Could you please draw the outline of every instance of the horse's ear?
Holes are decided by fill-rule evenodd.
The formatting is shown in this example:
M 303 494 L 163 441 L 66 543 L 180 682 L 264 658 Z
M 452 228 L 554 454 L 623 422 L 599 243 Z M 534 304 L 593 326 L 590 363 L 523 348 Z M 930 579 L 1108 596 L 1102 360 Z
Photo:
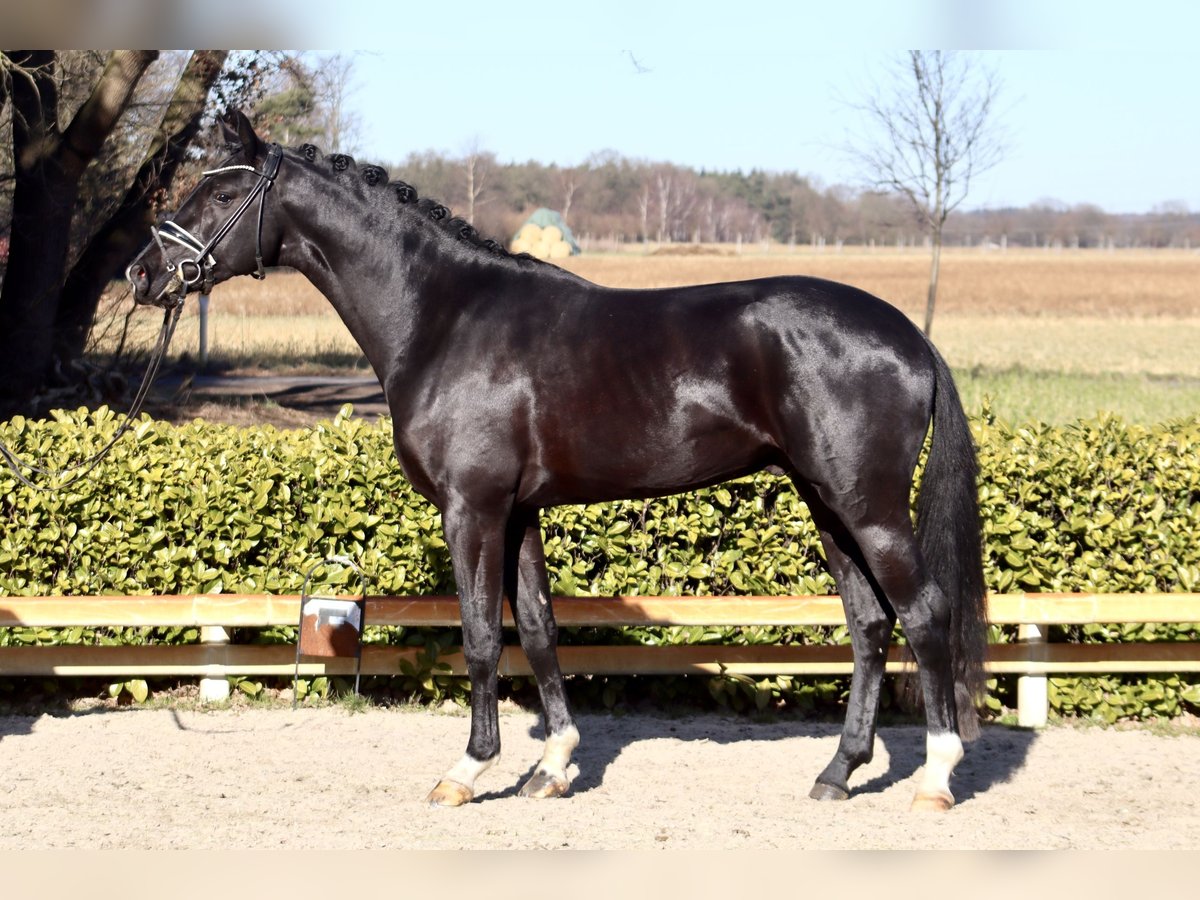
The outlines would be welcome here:
M 249 120 L 241 110 L 231 106 L 220 121 L 224 139 L 231 153 L 243 155 L 247 161 L 252 163 L 258 155 L 260 141 Z

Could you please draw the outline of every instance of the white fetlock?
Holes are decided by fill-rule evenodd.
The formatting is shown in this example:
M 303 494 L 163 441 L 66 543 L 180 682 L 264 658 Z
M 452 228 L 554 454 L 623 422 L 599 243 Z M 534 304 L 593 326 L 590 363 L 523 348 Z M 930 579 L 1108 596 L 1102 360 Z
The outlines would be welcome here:
M 950 777 L 954 768 L 964 755 L 961 739 L 953 731 L 936 734 L 927 733 L 927 751 L 925 767 L 911 809 L 916 810 L 945 811 L 950 809 L 955 801 L 949 787 Z

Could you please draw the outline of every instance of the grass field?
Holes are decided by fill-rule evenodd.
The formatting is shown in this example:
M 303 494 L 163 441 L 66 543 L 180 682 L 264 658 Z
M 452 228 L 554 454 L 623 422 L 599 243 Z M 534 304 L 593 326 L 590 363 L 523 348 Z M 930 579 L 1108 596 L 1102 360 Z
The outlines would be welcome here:
M 993 253 L 948 251 L 945 256 L 933 338 L 955 370 L 967 410 L 977 410 L 987 396 L 995 413 L 1011 421 L 1036 420 L 1059 422 L 1109 411 L 1134 421 L 1150 422 L 1200 413 L 1200 252 L 1020 251 Z M 218 287 L 212 298 L 209 337 L 211 357 L 220 367 L 237 371 L 314 372 L 368 371 L 356 345 L 327 302 L 300 275 L 279 273 L 261 283 L 242 278 Z M 928 261 L 923 252 L 776 252 L 737 255 L 725 250 L 703 255 L 620 254 L 581 256 L 567 261 L 568 268 L 592 280 L 617 287 L 658 287 L 788 274 L 807 274 L 853 284 L 887 299 L 918 320 L 923 313 Z M 190 304 L 175 341 L 175 352 L 195 352 L 198 341 L 194 304 Z M 157 329 L 153 314 L 140 314 L 137 329 L 148 341 Z

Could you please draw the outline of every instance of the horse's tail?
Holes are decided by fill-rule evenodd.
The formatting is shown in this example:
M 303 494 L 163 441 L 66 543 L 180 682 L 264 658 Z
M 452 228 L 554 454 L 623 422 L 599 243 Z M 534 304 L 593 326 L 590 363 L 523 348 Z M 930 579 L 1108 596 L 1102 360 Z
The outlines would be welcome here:
M 932 439 L 917 502 L 917 537 L 924 560 L 939 587 L 951 602 L 950 646 L 959 732 L 964 741 L 979 736 L 977 705 L 986 693 L 985 661 L 987 645 L 986 590 L 983 577 L 982 534 L 977 497 L 978 464 L 973 439 L 949 368 L 939 352 L 930 344 L 936 375 Z

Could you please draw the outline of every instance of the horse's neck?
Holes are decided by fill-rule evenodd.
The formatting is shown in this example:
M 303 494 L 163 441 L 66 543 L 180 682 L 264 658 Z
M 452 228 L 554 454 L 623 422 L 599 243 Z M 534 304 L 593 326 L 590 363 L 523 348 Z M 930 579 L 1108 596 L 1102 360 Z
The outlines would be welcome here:
M 424 301 L 437 266 L 436 238 L 406 240 L 406 229 L 402 226 L 379 228 L 364 222 L 361 210 L 345 209 L 332 215 L 316 216 L 294 213 L 279 261 L 301 272 L 332 304 L 384 384 L 399 373 L 395 370 L 414 355 L 408 351 L 417 339 L 417 331 L 428 323 L 428 305 Z

